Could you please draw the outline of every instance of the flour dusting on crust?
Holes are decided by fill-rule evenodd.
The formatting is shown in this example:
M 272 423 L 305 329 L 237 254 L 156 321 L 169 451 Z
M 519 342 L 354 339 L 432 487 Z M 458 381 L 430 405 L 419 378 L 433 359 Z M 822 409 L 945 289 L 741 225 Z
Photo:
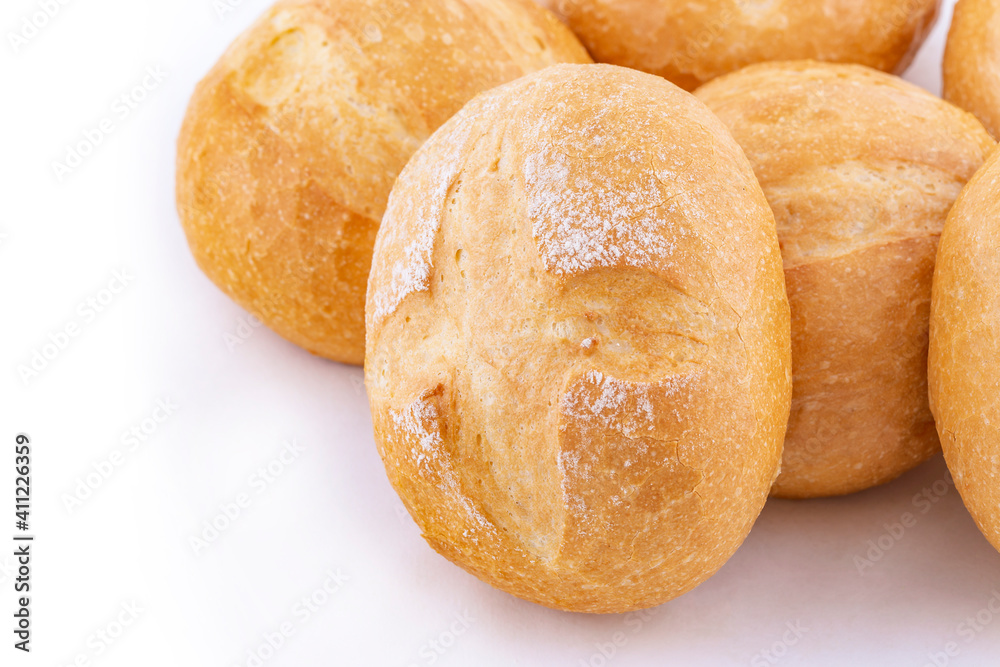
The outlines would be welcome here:
M 414 401 L 401 410 L 389 409 L 389 417 L 401 437 L 396 441 L 410 443 L 409 455 L 414 463 L 414 469 L 418 471 L 421 482 L 433 484 L 446 498 L 449 506 L 461 509 L 467 525 L 464 536 L 477 544 L 479 531 L 494 535 L 495 527 L 477 509 L 463 490 L 447 453 L 444 449 L 444 441 L 439 427 L 441 415 L 435 402 L 425 397 Z
M 560 431 L 575 430 L 577 443 L 574 447 L 561 449 L 557 456 L 557 464 L 561 477 L 561 488 L 565 504 L 577 521 L 576 530 L 582 534 L 599 531 L 600 503 L 606 501 L 616 507 L 623 505 L 631 496 L 658 469 L 669 464 L 684 467 L 676 452 L 678 440 L 664 438 L 661 429 L 664 418 L 679 423 L 689 409 L 685 404 L 692 386 L 704 379 L 703 370 L 697 369 L 689 373 L 669 376 L 652 383 L 622 381 L 593 369 L 578 377 L 561 399 L 560 408 L 565 419 L 560 426 Z M 597 502 L 587 494 L 572 491 L 583 482 L 586 489 L 596 477 L 609 475 L 607 462 L 611 451 L 621 454 L 615 473 L 622 490 Z
M 373 298 L 372 321 L 377 324 L 394 311 L 407 296 L 416 292 L 429 290 L 434 246 L 447 205 L 447 195 L 458 178 L 465 161 L 465 151 L 479 115 L 489 108 L 471 110 L 467 107 L 427 143 L 436 142 L 442 145 L 435 148 L 427 144 L 419 151 L 404 170 L 391 194 L 382 223 L 384 235 L 379 238 L 376 255 L 384 254 L 378 248 L 397 248 L 395 258 L 387 269 L 389 277 L 378 282 Z M 414 192 L 429 192 L 424 196 L 413 196 Z
M 561 402 L 561 409 L 564 414 L 584 422 L 599 419 L 609 426 L 620 419 L 622 411 L 634 402 L 637 415 L 641 415 L 650 425 L 654 420 L 654 410 L 649 394 L 649 385 L 633 382 L 622 381 L 605 375 L 599 371 L 591 370 L 584 375 L 574 388 L 564 395 Z M 636 429 L 628 423 L 634 420 L 622 421 L 623 433 L 628 437 L 634 437 Z M 593 391 L 587 389 L 595 385 L 599 390 L 596 397 Z
M 578 423 L 598 422 L 601 427 L 620 431 L 625 437 L 632 438 L 639 436 L 651 435 L 658 415 L 653 402 L 659 403 L 665 398 L 678 395 L 681 391 L 702 378 L 703 373 L 700 369 L 691 373 L 669 376 L 652 383 L 625 381 L 608 376 L 597 370 L 589 371 L 579 378 L 563 396 L 560 405 L 562 413 Z
M 438 449 L 443 443 L 441 435 L 437 430 L 429 430 L 424 424 L 435 423 L 438 418 L 436 407 L 429 401 L 422 399 L 412 403 L 400 411 L 390 410 L 390 416 L 397 429 L 408 436 L 414 444 L 411 450 L 411 455 L 419 467 L 424 465 L 428 460 L 435 457 Z
M 617 91 L 609 96 L 606 102 L 584 118 L 568 120 L 557 106 L 535 120 L 537 149 L 524 159 L 524 172 L 528 213 L 541 258 L 547 269 L 559 275 L 583 272 L 594 267 L 624 265 L 649 269 L 675 250 L 662 207 L 674 206 L 672 199 L 683 192 L 677 189 L 675 174 L 662 174 L 667 178 L 661 179 L 653 163 L 654 151 L 659 151 L 663 121 L 651 116 L 643 108 L 627 108 L 623 91 Z M 627 135 L 608 129 L 622 123 L 622 114 L 631 132 Z M 619 173 L 613 178 L 608 175 L 609 164 Z

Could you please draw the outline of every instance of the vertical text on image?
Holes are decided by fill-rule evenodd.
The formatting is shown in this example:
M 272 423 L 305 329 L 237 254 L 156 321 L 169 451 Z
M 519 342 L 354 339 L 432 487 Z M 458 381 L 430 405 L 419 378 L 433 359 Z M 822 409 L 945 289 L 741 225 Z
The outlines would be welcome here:
M 15 467 L 15 490 L 14 527 L 16 531 L 13 538 L 15 559 L 17 570 L 14 580 L 15 602 L 14 624 L 15 649 L 25 652 L 30 652 L 31 635 L 31 567 L 33 536 L 26 534 L 30 526 L 31 502 L 31 438 L 23 433 L 15 437 L 14 461 Z

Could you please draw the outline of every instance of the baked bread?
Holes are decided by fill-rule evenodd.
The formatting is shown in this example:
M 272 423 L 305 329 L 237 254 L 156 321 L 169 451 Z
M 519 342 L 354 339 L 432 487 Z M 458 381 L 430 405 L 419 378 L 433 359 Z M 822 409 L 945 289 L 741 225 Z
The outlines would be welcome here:
M 766 498 L 777 470 L 790 397 L 789 320 L 773 218 L 748 162 L 723 125 L 696 99 L 660 78 L 616 66 L 556 66 L 479 96 L 432 137 L 410 162 L 396 184 L 377 240 L 367 299 L 368 332 L 365 371 L 376 438 L 389 478 L 431 546 L 455 563 L 500 589 L 548 606 L 583 612 L 621 612 L 659 604 L 696 586 L 719 568 L 744 539 Z
M 946 99 L 977 116 L 996 139 L 1000 139 L 1000 0 L 959 0 L 956 6 L 946 46 L 943 73 L 944 95 Z
M 724 121 L 746 152 L 775 214 L 792 316 L 793 400 L 781 471 L 772 493 L 776 496 L 798 498 L 846 494 L 891 480 L 940 449 L 927 399 L 927 341 L 932 272 L 938 238 L 948 212 L 965 183 L 986 158 L 994 143 L 973 116 L 898 78 L 859 66 L 795 62 L 759 64 L 709 83 L 695 94 Z
M 198 265 L 218 287 L 279 334 L 318 355 L 353 364 L 362 364 L 364 349 L 364 299 L 374 238 L 394 179 L 421 142 L 476 94 L 557 62 L 590 62 L 585 51 L 563 24 L 528 0 L 288 0 L 277 3 L 230 47 L 194 92 L 178 141 L 177 202 L 183 227 Z
M 930 399 L 947 464 L 965 504 L 984 534 L 996 548 L 1000 549 L 1000 433 L 1000 262 L 1000 150 L 996 150 L 964 190 L 950 213 L 942 236 L 935 269 L 931 315 L 929 369 Z
M 861 64 L 897 74 L 907 68 L 937 19 L 940 0 L 714 0 L 683 2 L 671 0 L 538 0 L 565 20 L 596 60 L 629 67 L 659 75 L 690 91 L 711 79 L 755 63 L 778 60 L 810 59 Z

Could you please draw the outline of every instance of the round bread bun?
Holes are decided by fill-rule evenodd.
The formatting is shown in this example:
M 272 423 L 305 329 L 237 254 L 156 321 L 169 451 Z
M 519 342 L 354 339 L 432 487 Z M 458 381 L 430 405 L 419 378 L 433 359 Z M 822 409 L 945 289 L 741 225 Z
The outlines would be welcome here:
M 966 506 L 984 534 L 996 548 L 1000 549 L 1000 425 L 1000 275 L 1000 152 L 998 149 L 966 187 L 949 215 L 941 240 L 935 271 L 931 312 L 929 370 L 930 400 L 948 467 Z
M 956 6 L 946 46 L 944 62 L 944 95 L 947 100 L 971 112 L 979 118 L 996 139 L 1000 139 L 1000 0 L 959 0 Z
M 279 334 L 315 354 L 345 363 L 362 364 L 364 352 L 364 299 L 374 240 L 394 179 L 420 144 L 476 94 L 557 62 L 591 62 L 584 49 L 556 18 L 528 0 L 296 0 L 278 2 L 230 47 L 193 94 L 178 142 L 176 203 L 191 250 L 199 266 L 218 287 Z
M 538 0 L 565 20 L 597 61 L 621 65 L 659 75 L 690 91 L 711 79 L 755 63 L 767 61 L 805 59 L 862 64 L 885 71 L 901 73 L 909 64 L 937 20 L 940 0 L 703 0 L 695 3 L 670 0 Z
M 980 123 L 969 114 L 896 77 L 859 66 L 804 62 L 760 64 L 709 83 L 695 94 L 724 121 L 747 154 L 775 214 L 792 314 L 793 399 L 781 471 L 772 493 L 777 497 L 800 498 L 846 494 L 889 481 L 940 450 L 927 397 L 928 316 L 935 251 L 945 217 L 962 188 L 995 145 Z
M 367 303 L 368 333 L 365 371 L 376 438 L 390 480 L 433 549 L 501 590 L 551 607 L 584 612 L 621 612 L 657 605 L 694 587 L 717 570 L 743 541 L 763 505 L 777 471 L 790 398 L 789 315 L 772 215 L 743 153 L 721 123 L 696 98 L 658 77 L 618 67 L 561 65 L 477 97 L 431 138 L 410 162 L 395 185 L 376 245 Z

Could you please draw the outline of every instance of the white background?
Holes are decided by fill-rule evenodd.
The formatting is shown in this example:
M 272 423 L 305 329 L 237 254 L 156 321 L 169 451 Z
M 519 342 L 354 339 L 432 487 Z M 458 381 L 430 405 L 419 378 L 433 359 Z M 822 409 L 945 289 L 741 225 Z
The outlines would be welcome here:
M 937 664 L 994 665 L 1000 652 L 1000 621 L 984 610 L 984 626 L 967 625 L 1000 588 L 1000 557 L 980 535 L 950 485 L 941 457 L 886 487 L 836 500 L 769 503 L 743 548 L 717 575 L 698 589 L 641 617 L 575 615 L 542 608 L 495 591 L 436 555 L 421 538 L 388 484 L 373 443 L 361 370 L 317 359 L 260 327 L 231 351 L 225 342 L 247 316 L 200 274 L 189 254 L 172 203 L 175 140 L 190 92 L 232 39 L 268 6 L 267 0 L 245 0 L 220 18 L 211 0 L 72 0 L 15 55 L 6 35 L 37 9 L 35 0 L 4 0 L 0 16 L 0 319 L 0 438 L 7 441 L 0 450 L 0 665 L 244 666 L 267 634 L 290 622 L 293 634 L 264 666 L 358 665 L 909 665 L 920 667 L 953 641 L 958 654 Z M 12 650 L 13 439 L 27 432 L 34 442 L 34 651 L 28 656 Z M 59 182 L 51 164 L 107 116 L 115 129 L 83 164 Z M 951 2 L 907 78 L 938 93 L 940 62 Z M 80 330 L 37 377 L 24 381 L 16 370 L 71 322 Z M 197 556 L 189 540 L 243 492 L 252 502 Z M 124 120 L 112 110 L 116 99 L 141 82 L 146 68 L 160 66 L 168 76 Z M 122 458 L 89 498 L 70 510 L 64 500 L 118 449 Z M 292 439 L 304 450 L 265 486 L 250 478 Z M 323 588 L 329 570 L 348 579 L 306 618 L 295 605 Z M 129 603 L 142 607 L 138 618 L 108 646 L 97 631 L 117 632 L 116 620 Z M 132 451 L 122 442 L 122 433 L 145 426 L 150 435 Z M 160 424 L 148 421 L 160 399 L 180 406 Z M 132 277 L 119 294 L 102 293 L 118 270 Z M 102 312 L 91 317 L 85 300 L 111 296 Z M 909 511 L 916 523 L 901 534 L 893 526 Z M 937 483 L 933 504 L 916 496 Z

